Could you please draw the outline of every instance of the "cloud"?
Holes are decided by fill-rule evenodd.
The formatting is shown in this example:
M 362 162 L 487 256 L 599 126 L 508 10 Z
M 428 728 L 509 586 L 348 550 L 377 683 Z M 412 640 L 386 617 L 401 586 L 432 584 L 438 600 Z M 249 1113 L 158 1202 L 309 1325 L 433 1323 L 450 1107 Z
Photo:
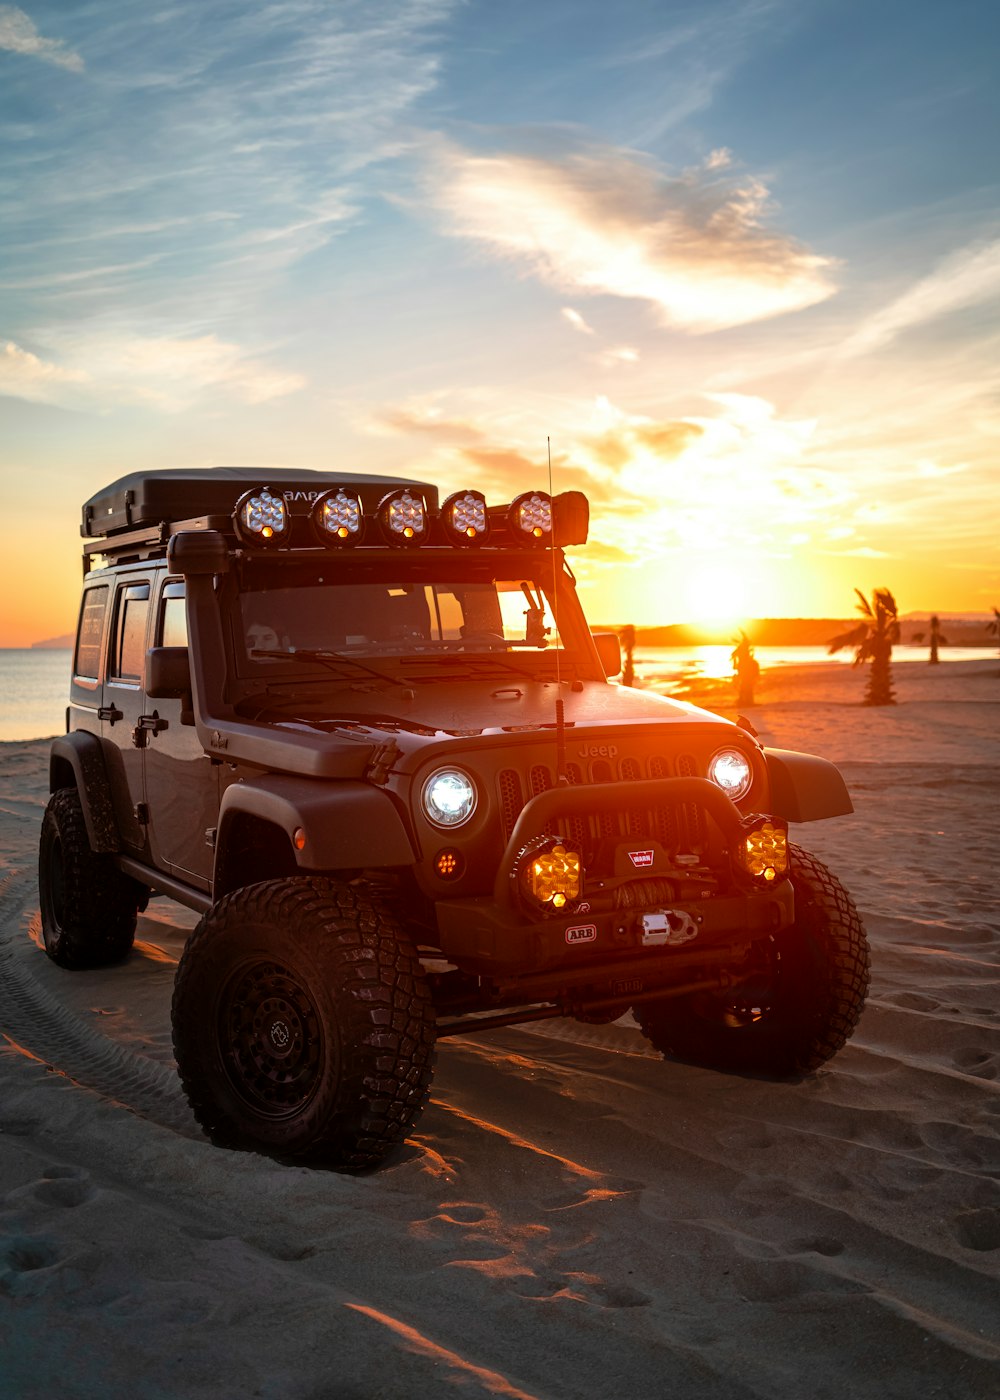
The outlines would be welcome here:
M 64 368 L 42 359 L 9 340 L 0 349 L 0 394 L 38 402 L 57 402 L 65 388 L 86 384 L 89 378 L 84 371 Z
M 611 368 L 623 364 L 633 364 L 638 362 L 640 358 L 640 352 L 633 347 L 627 346 L 610 347 L 596 358 L 603 367 Z
M 84 63 L 80 55 L 66 48 L 63 41 L 44 38 L 38 32 L 30 17 L 16 6 L 0 5 L 0 49 L 35 57 L 60 67 L 76 72 L 84 71 Z
M 582 333 L 589 335 L 595 334 L 594 328 L 588 324 L 582 315 L 574 309 L 569 307 L 562 307 L 561 314 L 572 327 Z
M 887 306 L 869 318 L 842 346 L 841 356 L 851 357 L 879 350 L 893 341 L 904 331 L 947 314 L 1000 296 L 1000 239 L 989 243 L 973 245 L 955 253 L 945 260 L 932 272 Z
M 169 412 L 180 411 L 207 394 L 222 395 L 249 404 L 263 403 L 298 391 L 307 383 L 303 377 L 248 354 L 240 347 L 210 334 L 193 337 L 154 337 L 112 336 L 84 341 L 69 352 L 63 365 L 45 360 L 9 341 L 0 355 L 0 393 L 31 400 L 68 406 L 105 408 L 138 402 Z
M 731 176 L 719 162 L 674 176 L 628 150 L 588 147 L 551 156 L 513 154 L 479 155 L 442 143 L 435 149 L 430 197 L 445 216 L 448 233 L 478 242 L 496 255 L 516 260 L 542 280 L 562 290 L 639 299 L 650 303 L 666 325 L 697 332 L 724 329 L 812 305 L 832 295 L 831 260 L 766 227 L 768 191 L 759 180 Z
M 445 443 L 461 444 L 479 441 L 483 436 L 481 428 L 473 421 L 446 417 L 435 403 L 414 403 L 381 410 L 373 420 L 375 430 L 388 429 L 395 433 L 424 435 Z

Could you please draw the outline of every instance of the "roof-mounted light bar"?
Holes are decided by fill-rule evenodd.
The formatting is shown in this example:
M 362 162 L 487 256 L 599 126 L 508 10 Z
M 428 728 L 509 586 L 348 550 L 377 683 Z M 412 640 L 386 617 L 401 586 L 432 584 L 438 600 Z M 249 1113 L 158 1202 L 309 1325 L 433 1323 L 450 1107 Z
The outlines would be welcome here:
M 552 543 L 552 504 L 550 496 L 546 492 L 535 491 L 524 493 L 515 498 L 508 511 L 508 524 L 515 537 L 536 545 L 544 545 Z
M 233 517 L 237 535 L 243 543 L 260 547 L 272 547 L 287 544 L 290 536 L 288 510 L 284 500 L 272 494 L 268 487 L 247 491 L 238 501 Z
M 426 540 L 428 531 L 428 515 L 425 501 L 422 495 L 407 488 L 401 488 L 392 492 L 383 499 L 378 508 L 377 518 L 384 537 L 391 546 L 404 547 L 419 545 Z
M 328 551 L 381 542 L 399 548 L 445 543 L 460 549 L 483 546 L 552 548 L 587 542 L 589 507 L 581 492 L 567 492 L 553 498 L 545 491 L 527 491 L 517 496 L 509 506 L 489 507 L 483 493 L 472 488 L 453 492 L 432 515 L 424 492 L 417 486 L 399 486 L 383 497 L 374 511 L 366 511 L 359 489 L 351 483 L 327 487 L 313 501 L 307 520 L 292 516 L 288 501 L 266 486 L 252 488 L 239 497 L 232 519 L 239 541 L 255 549 L 290 548 L 308 545 L 310 536 Z
M 446 536 L 450 543 L 463 547 L 480 545 L 489 537 L 490 525 L 486 500 L 483 494 L 474 490 L 458 491 L 447 498 L 442 507 L 440 519 Z
M 329 548 L 351 548 L 361 539 L 364 528 L 364 515 L 361 500 L 357 493 L 338 487 L 323 493 L 316 500 L 310 513 L 310 519 L 313 531 L 320 543 Z

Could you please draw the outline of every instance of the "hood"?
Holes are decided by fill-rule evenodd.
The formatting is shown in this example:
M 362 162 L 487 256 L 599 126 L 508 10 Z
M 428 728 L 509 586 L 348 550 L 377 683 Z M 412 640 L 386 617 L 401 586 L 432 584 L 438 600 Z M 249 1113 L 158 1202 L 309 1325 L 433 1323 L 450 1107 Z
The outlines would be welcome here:
M 542 682 L 514 676 L 509 679 L 418 681 L 407 688 L 390 685 L 358 685 L 303 700 L 298 713 L 290 713 L 287 704 L 270 720 L 274 728 L 373 737 L 410 736 L 415 740 L 436 740 L 532 733 L 556 728 L 556 699 L 562 695 L 565 725 L 569 732 L 596 728 L 671 723 L 710 722 L 729 727 L 730 722 L 684 701 L 670 699 L 650 692 L 590 680 L 574 691 L 568 683 Z

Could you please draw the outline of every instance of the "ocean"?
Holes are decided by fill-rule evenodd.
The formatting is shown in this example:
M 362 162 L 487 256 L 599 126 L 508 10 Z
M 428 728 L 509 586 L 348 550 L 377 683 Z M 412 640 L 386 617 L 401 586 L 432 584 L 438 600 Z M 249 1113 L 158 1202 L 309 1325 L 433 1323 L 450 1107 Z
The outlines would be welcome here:
M 70 650 L 0 649 L 0 742 L 49 737 L 64 732 L 71 656 Z M 638 648 L 633 662 L 639 682 L 663 684 L 683 676 L 723 677 L 731 674 L 730 645 L 668 648 Z M 847 649 L 830 658 L 823 647 L 797 647 L 757 647 L 754 652 L 762 670 L 790 664 L 814 664 L 832 661 L 850 664 L 854 650 Z M 990 659 L 996 657 L 996 648 L 942 647 L 941 662 Z M 896 646 L 893 652 L 893 664 L 927 663 L 927 646 Z

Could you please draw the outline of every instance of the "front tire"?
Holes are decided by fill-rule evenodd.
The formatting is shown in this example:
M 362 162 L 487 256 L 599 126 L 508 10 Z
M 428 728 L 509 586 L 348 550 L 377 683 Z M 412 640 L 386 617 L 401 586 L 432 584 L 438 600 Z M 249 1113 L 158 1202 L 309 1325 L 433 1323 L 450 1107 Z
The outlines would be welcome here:
M 820 861 L 792 845 L 790 874 L 795 892 L 795 924 L 761 942 L 754 948 L 758 971 L 752 982 L 738 991 L 693 994 L 634 1007 L 634 1013 L 644 1035 L 664 1055 L 709 1068 L 786 1077 L 812 1072 L 842 1049 L 860 1019 L 870 981 L 870 957 L 864 926 L 848 892 Z
M 95 854 L 91 848 L 79 795 L 75 788 L 64 788 L 52 793 L 43 818 L 39 850 L 39 891 L 43 939 L 47 955 L 61 967 L 76 970 L 101 967 L 124 960 L 133 946 L 138 910 L 146 889 L 118 869 L 110 854 Z
M 239 890 L 222 899 L 201 921 L 186 947 L 178 969 L 172 1007 L 174 1049 L 183 1087 L 198 1121 L 214 1143 L 348 1168 L 372 1167 L 404 1138 L 425 1103 L 432 1075 L 435 1033 L 432 1001 L 414 947 L 384 910 L 349 886 L 319 877 L 276 880 Z

